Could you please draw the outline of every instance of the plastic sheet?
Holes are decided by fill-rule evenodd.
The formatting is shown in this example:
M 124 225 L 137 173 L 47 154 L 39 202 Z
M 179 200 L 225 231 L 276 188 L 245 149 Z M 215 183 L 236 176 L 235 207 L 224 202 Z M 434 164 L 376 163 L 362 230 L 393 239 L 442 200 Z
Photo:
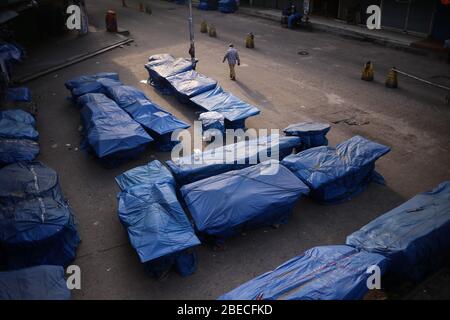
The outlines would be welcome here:
M 0 166 L 23 161 L 31 161 L 35 159 L 38 155 L 40 151 L 39 144 L 34 141 L 26 139 L 6 139 L 0 138 Z
M 192 70 L 188 70 L 190 71 L 183 72 L 167 78 L 167 80 L 170 84 L 175 92 L 177 97 L 180 102 L 185 103 L 189 103 L 189 98 L 193 97 L 210 90 L 214 89 L 217 85 L 217 81 L 216 81 L 196 72 L 197 71 Z
M 328 141 L 326 135 L 332 127 L 328 123 L 311 122 L 302 122 L 300 123 L 292 124 L 284 129 L 285 134 L 289 136 L 299 136 L 302 140 L 302 149 L 304 150 L 315 147 L 320 146 L 328 146 Z
M 290 155 L 281 162 L 311 188 L 311 195 L 317 200 L 321 202 L 336 202 L 348 200 L 362 191 L 370 181 L 376 179 L 381 180 L 381 176 L 377 175 L 374 170 L 375 166 L 375 161 L 390 151 L 389 147 L 374 142 L 366 139 L 360 136 L 356 136 L 338 145 L 334 148 L 322 146 L 306 150 L 294 155 Z
M 118 185 L 122 191 L 139 184 L 166 183 L 175 187 L 175 180 L 170 172 L 166 167 L 162 165 L 160 161 L 155 160 L 150 162 L 146 165 L 136 167 L 125 172 L 115 178 Z
M 149 73 L 150 84 L 166 93 L 170 93 L 170 85 L 165 78 L 193 69 L 192 63 L 190 60 L 182 58 L 172 60 L 168 59 L 164 60 L 158 60 L 152 61 L 146 64 L 145 67 Z
M 39 134 L 35 128 L 35 120 L 33 116 L 29 113 L 19 109 L 10 110 L 0 111 L 0 138 L 23 139 L 38 140 Z
M 272 155 L 272 149 L 275 153 L 278 147 L 278 161 L 292 153 L 293 149 L 300 145 L 300 138 L 296 137 L 281 137 L 277 135 L 265 136 L 232 144 L 206 151 L 200 154 L 194 154 L 171 160 L 166 162 L 175 177 L 177 182 L 181 185 L 187 184 L 219 174 L 234 170 L 242 169 L 249 166 L 254 165 L 267 159 L 267 157 L 275 157 L 275 154 Z
M 256 228 L 261 226 L 285 223 L 290 216 L 294 205 L 301 196 L 308 194 L 309 188 L 304 184 L 287 169 L 276 161 L 268 161 L 240 170 L 232 171 L 194 182 L 183 186 L 180 191 L 192 216 L 197 230 L 202 233 L 219 238 L 225 238 L 244 230 Z
M 121 108 L 125 108 L 139 100 L 150 100 L 146 96 L 144 92 L 134 87 L 130 86 L 113 86 L 106 89 L 106 95 L 111 99 L 115 101 Z
M 251 280 L 231 291 L 221 296 L 219 300 L 357 300 L 362 299 L 367 292 L 367 280 L 371 273 L 367 273 L 368 268 L 375 265 L 379 267 L 383 275 L 388 266 L 385 258 L 381 255 L 359 251 L 351 247 L 340 245 L 338 246 L 329 246 L 315 247 L 290 260 L 273 270 Z
M 65 83 L 66 88 L 71 91 L 75 88 L 77 88 L 87 83 L 91 82 L 95 82 L 100 78 L 107 78 L 112 80 L 119 81 L 119 76 L 117 73 L 107 72 L 102 72 L 104 73 L 100 73 L 92 75 L 88 75 L 77 77 L 66 82 Z
M 367 251 L 381 254 L 385 256 L 391 261 L 390 271 L 395 273 L 399 276 L 414 280 L 420 280 L 431 271 L 436 271 L 450 254 L 450 181 L 446 181 L 431 191 L 420 194 L 374 220 L 347 237 L 347 244 Z
M 60 266 L 47 265 L 43 265 L 14 271 L 0 272 L 0 300 L 69 300 L 71 297 L 71 293 L 66 284 L 64 269 Z

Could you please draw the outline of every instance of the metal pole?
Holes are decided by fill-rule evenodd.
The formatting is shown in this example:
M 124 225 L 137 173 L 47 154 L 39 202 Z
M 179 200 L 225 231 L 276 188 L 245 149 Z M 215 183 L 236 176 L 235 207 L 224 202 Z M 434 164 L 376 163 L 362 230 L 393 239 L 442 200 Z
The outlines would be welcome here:
M 407 73 L 403 71 L 396 69 L 392 69 L 398 73 L 408 77 L 416 80 L 427 84 L 444 90 L 450 91 L 450 88 L 443 85 L 437 84 L 432 82 L 415 76 Z
M 195 50 L 194 31 L 193 27 L 192 8 L 192 0 L 188 0 L 189 6 L 189 16 L 188 20 L 189 22 L 190 42 L 190 46 L 189 53 L 191 57 L 191 61 L 195 69 L 196 62 L 195 55 Z

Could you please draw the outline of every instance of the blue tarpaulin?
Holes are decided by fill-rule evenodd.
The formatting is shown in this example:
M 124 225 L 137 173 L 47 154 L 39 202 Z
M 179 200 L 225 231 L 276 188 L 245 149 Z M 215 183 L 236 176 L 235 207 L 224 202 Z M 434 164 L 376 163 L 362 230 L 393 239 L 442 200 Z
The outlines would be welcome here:
M 197 7 L 200 10 L 216 10 L 218 7 L 218 0 L 200 0 L 200 1 Z
M 6 97 L 4 98 L 8 101 L 17 102 L 15 101 L 24 102 L 30 102 L 31 100 L 31 93 L 28 87 L 17 87 L 15 88 L 8 88 L 6 92 Z
M 229 171 L 241 169 L 261 162 L 272 156 L 277 160 L 280 160 L 292 153 L 293 149 L 300 145 L 300 138 L 296 137 L 281 137 L 276 134 L 271 136 L 263 137 L 247 140 L 206 151 L 200 154 L 189 155 L 173 160 L 169 160 L 166 162 L 179 184 L 182 185 L 190 183 Z M 278 157 L 274 156 L 278 148 Z
M 127 229 L 131 244 L 137 252 L 141 262 L 145 264 L 145 268 L 154 276 L 158 277 L 162 275 L 175 265 L 179 271 L 184 277 L 196 271 L 196 262 L 195 253 L 190 249 L 200 244 L 188 219 L 177 199 L 173 185 L 165 182 L 161 183 L 140 184 L 130 187 L 119 194 L 119 218 Z
M 109 103 L 98 103 L 92 102 L 88 103 L 81 109 L 81 113 L 87 141 L 89 145 L 95 153 L 98 158 L 107 166 L 113 166 L 136 156 L 140 153 L 145 150 L 146 146 L 153 140 L 137 122 L 130 118 L 128 114 L 118 106 L 112 99 Z
M 107 89 L 111 87 L 123 85 L 120 81 L 117 73 L 99 73 L 99 74 L 87 76 L 83 76 L 70 80 L 65 83 L 66 88 L 70 90 L 74 99 L 76 99 L 86 94 L 95 93 L 106 93 Z
M 119 75 L 116 73 L 108 72 L 104 72 L 102 73 L 97 73 L 99 74 L 81 76 L 67 81 L 65 84 L 66 88 L 71 91 L 74 89 L 86 84 L 86 83 L 93 82 L 97 82 L 98 79 L 103 78 L 107 78 L 112 80 L 119 81 Z
M 302 122 L 300 123 L 292 124 L 284 129 L 285 134 L 289 136 L 299 136 L 302 140 L 302 148 L 303 150 L 319 146 L 328 146 L 328 141 L 326 135 L 329 131 L 331 127 L 328 123 L 310 122 Z
M 38 140 L 39 134 L 35 128 L 35 120 L 33 116 L 29 113 L 19 109 L 10 110 L 0 111 L 0 138 L 25 139 Z
M 137 115 L 134 119 L 144 127 L 150 134 L 155 140 L 154 145 L 158 150 L 163 151 L 170 151 L 174 146 L 180 142 L 177 140 L 172 140 L 172 133 L 177 130 L 189 128 L 191 126 L 186 123 L 178 119 L 171 114 L 164 111 L 157 111 L 157 112 L 142 114 Z
M 136 167 L 125 172 L 115 178 L 116 181 L 122 191 L 139 184 L 163 183 L 167 183 L 175 187 L 176 183 L 170 171 L 157 160 L 154 160 L 147 164 L 142 166 Z
M 219 113 L 214 111 L 209 111 L 211 112 L 204 112 L 199 115 L 199 119 L 202 123 L 202 127 L 203 137 L 204 140 L 210 141 L 212 137 L 216 132 L 213 130 L 217 130 L 221 133 L 224 134 L 225 132 L 224 117 L 223 115 Z
M 367 280 L 371 273 L 367 273 L 368 268 L 375 265 L 379 267 L 383 275 L 387 268 L 387 261 L 382 255 L 360 251 L 354 248 L 342 245 L 336 246 L 327 246 L 315 247 L 290 260 L 273 270 L 263 274 L 247 282 L 233 290 L 221 296 L 219 300 L 358 300 L 363 298 L 368 291 Z
M 80 240 L 75 226 L 74 217 L 68 204 L 61 192 L 56 172 L 39 162 L 32 162 L 28 163 L 17 163 L 6 166 L 0 170 L 0 183 L 2 187 L 0 194 L 0 246 L 3 251 L 3 258 L 7 269 L 18 269 L 31 266 L 45 264 L 67 266 L 75 259 L 77 246 Z
M 166 91 L 170 86 L 166 79 L 171 76 L 193 69 L 192 61 L 182 58 L 172 60 L 170 59 L 163 59 L 151 61 L 145 65 L 145 67 L 149 73 L 150 84 L 161 90 Z
M 0 300 L 69 300 L 71 297 L 71 293 L 67 286 L 64 269 L 60 266 L 48 265 L 41 265 L 24 269 L 4 272 L 0 272 Z
M 106 95 L 111 99 L 115 101 L 121 108 L 125 108 L 139 100 L 150 100 L 146 96 L 144 92 L 134 87 L 130 86 L 113 86 L 106 89 Z
M 243 230 L 255 228 L 267 225 L 285 223 L 290 216 L 294 205 L 301 196 L 308 194 L 309 188 L 276 160 L 264 162 L 241 170 L 232 171 L 200 180 L 182 187 L 181 193 L 192 216 L 196 227 L 199 232 L 219 238 L 224 238 Z
M 145 99 L 138 99 L 133 103 L 124 108 L 125 111 L 134 119 L 143 118 L 147 117 L 156 112 L 162 111 L 167 113 L 169 113 L 162 108 L 162 107 L 155 103 Z
M 40 149 L 38 143 L 34 141 L 26 139 L 6 139 L 0 138 L 0 166 L 17 162 L 26 161 L 31 161 L 35 159 L 39 153 Z
M 374 220 L 354 233 L 347 237 L 347 244 L 367 251 L 381 254 L 387 257 L 391 262 L 390 271 L 407 278 L 420 281 L 428 272 L 437 270 L 450 253 L 450 181 L 446 181 L 433 190 L 418 195 Z
M 216 81 L 196 72 L 197 71 L 192 70 L 188 70 L 190 71 L 183 72 L 167 78 L 167 80 L 170 84 L 180 102 L 185 103 L 189 103 L 189 98 L 193 97 L 210 90 L 214 89 L 217 85 L 217 81 Z
M 218 6 L 219 11 L 223 13 L 234 13 L 237 9 L 237 5 L 236 0 L 220 0 Z
M 335 202 L 347 200 L 362 191 L 369 182 L 376 178 L 382 180 L 381 176 L 377 175 L 374 170 L 375 166 L 375 161 L 390 151 L 389 147 L 380 144 L 366 139 L 360 136 L 355 136 L 350 139 L 338 145 L 334 148 L 325 146 L 312 148 L 287 157 L 281 162 L 298 177 L 311 188 L 311 195 L 317 200 L 321 202 Z
M 80 96 L 77 100 L 77 104 L 80 109 L 90 102 L 93 102 L 97 104 L 102 103 L 109 103 L 112 101 L 107 96 L 101 93 L 90 93 Z
M 226 122 L 225 124 L 227 128 L 245 128 L 245 120 L 249 117 L 254 116 L 260 113 L 259 109 L 249 104 L 244 102 L 230 93 L 226 92 L 219 86 L 214 89 L 203 93 L 191 98 L 190 101 L 196 105 L 206 110 L 220 112 L 225 118 Z

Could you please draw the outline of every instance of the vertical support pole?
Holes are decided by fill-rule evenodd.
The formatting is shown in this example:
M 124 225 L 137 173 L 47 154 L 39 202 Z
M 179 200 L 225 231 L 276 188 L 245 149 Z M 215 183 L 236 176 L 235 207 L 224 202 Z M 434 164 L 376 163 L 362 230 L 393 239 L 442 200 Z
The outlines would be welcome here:
M 195 69 L 196 62 L 195 55 L 195 50 L 194 31 L 192 13 L 192 0 L 188 0 L 189 2 L 189 16 L 188 20 L 189 24 L 190 42 L 190 46 L 189 53 L 191 57 L 191 61 L 194 68 Z
M 407 32 L 408 30 L 409 18 L 411 6 L 411 0 L 409 0 L 408 3 L 408 5 L 406 15 L 404 28 L 404 32 Z

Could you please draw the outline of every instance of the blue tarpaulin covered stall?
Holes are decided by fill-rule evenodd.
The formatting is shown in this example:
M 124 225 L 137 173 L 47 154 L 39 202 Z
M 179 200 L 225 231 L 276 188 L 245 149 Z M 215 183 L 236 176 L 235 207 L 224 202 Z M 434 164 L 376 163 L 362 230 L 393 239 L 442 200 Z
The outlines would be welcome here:
M 281 137 L 277 135 L 265 136 L 232 144 L 206 151 L 200 154 L 187 155 L 178 159 L 170 160 L 166 162 L 177 181 L 181 185 L 190 183 L 229 171 L 241 169 L 256 164 L 265 160 L 269 157 L 280 160 L 292 153 L 293 149 L 300 145 L 300 138 L 296 137 Z M 278 156 L 275 155 L 278 151 Z
M 130 114 L 133 119 L 145 116 L 145 115 L 160 111 L 167 112 L 162 107 L 151 101 L 146 99 L 137 99 L 135 102 L 123 108 L 128 114 Z
M 170 84 L 178 99 L 182 103 L 188 103 L 190 98 L 198 95 L 207 91 L 214 89 L 217 85 L 217 81 L 216 81 L 196 72 L 197 71 L 192 70 L 184 72 L 168 77 L 167 80 Z
M 0 300 L 69 300 L 71 297 L 71 293 L 67 286 L 64 269 L 60 266 L 48 265 L 42 265 L 14 271 L 0 272 Z
M 304 150 L 315 147 L 320 146 L 328 146 L 328 141 L 326 135 L 329 131 L 331 127 L 328 123 L 310 122 L 302 122 L 300 123 L 292 124 L 284 129 L 284 133 L 289 136 L 299 136 L 302 140 L 302 150 Z
M 245 127 L 245 120 L 249 117 L 254 116 L 260 113 L 259 109 L 249 104 L 244 102 L 230 93 L 226 92 L 219 86 L 214 89 L 203 93 L 191 98 L 190 101 L 199 107 L 209 111 L 215 111 L 221 113 L 225 118 L 225 126 L 228 128 L 232 128 L 236 129 Z
M 122 223 L 127 229 L 130 241 L 146 269 L 152 276 L 160 277 L 166 273 L 174 266 L 183 277 L 195 272 L 197 264 L 196 255 L 192 248 L 200 244 L 188 219 L 177 199 L 173 185 L 169 183 L 138 184 L 128 188 L 119 194 L 119 216 Z
M 77 99 L 77 105 L 78 105 L 80 109 L 90 102 L 93 102 L 97 104 L 102 103 L 109 103 L 112 101 L 105 94 L 101 93 L 88 93 L 81 96 Z
M 119 76 L 117 73 L 109 72 L 104 72 L 102 73 L 97 73 L 99 74 L 81 76 L 67 81 L 65 84 L 66 88 L 71 91 L 74 89 L 84 85 L 87 83 L 93 82 L 97 82 L 98 79 L 102 78 L 106 78 L 112 80 L 119 81 Z
M 163 151 L 170 151 L 175 145 L 179 143 L 178 139 L 172 141 L 172 133 L 177 130 L 182 129 L 186 129 L 190 127 L 188 124 L 178 119 L 171 114 L 163 111 L 159 111 L 151 113 L 145 113 L 140 112 L 134 119 L 144 127 L 150 134 L 155 140 L 154 145 L 158 150 Z
M 0 138 L 0 166 L 17 162 L 26 161 L 31 161 L 35 159 L 38 155 L 40 151 L 39 144 L 34 141 L 26 139 L 6 139 Z
M 82 96 L 86 94 L 93 93 L 106 93 L 107 89 L 111 87 L 123 85 L 120 81 L 117 73 L 97 73 L 99 74 L 78 77 L 74 79 L 70 80 L 65 83 L 66 88 L 70 90 L 74 99 L 77 99 Z
M 39 162 L 31 162 L 29 163 L 17 163 L 6 166 L 0 170 L 0 183 L 3 187 L 0 191 L 0 247 L 3 252 L 4 265 L 9 269 L 18 269 L 36 265 L 41 265 L 45 264 L 67 266 L 75 259 L 77 246 L 80 240 L 75 226 L 74 217 L 67 202 L 61 192 L 56 172 Z
M 162 183 L 167 183 L 175 187 L 175 180 L 170 172 L 166 167 L 162 165 L 160 161 L 154 160 L 147 164 L 142 166 L 136 167 L 125 172 L 115 178 L 116 181 L 121 190 L 123 191 L 133 186 L 141 184 Z
M 191 61 L 187 59 L 181 58 L 172 60 L 170 59 L 163 59 L 155 60 L 151 61 L 145 65 L 145 67 L 149 73 L 150 84 L 154 86 L 158 89 L 165 91 L 170 88 L 170 84 L 167 82 L 167 78 L 186 71 L 194 69 Z
M 290 260 L 273 270 L 251 280 L 231 291 L 221 296 L 219 300 L 357 300 L 362 299 L 368 291 L 367 280 L 371 273 L 367 273 L 368 268 L 372 266 L 379 266 L 382 275 L 388 267 L 386 259 L 382 255 L 364 252 L 348 246 L 339 245 L 335 246 L 329 246 L 315 247 Z
M 144 92 L 136 88 L 131 86 L 127 86 L 123 85 L 124 86 L 115 86 L 107 88 L 106 93 L 108 97 L 116 102 L 119 107 L 124 108 L 128 107 L 130 105 L 135 103 L 139 100 L 150 100 L 146 96 Z
M 232 171 L 200 180 L 182 187 L 181 193 L 194 221 L 196 227 L 199 232 L 220 240 L 241 231 L 268 225 L 285 223 L 290 216 L 294 205 L 301 196 L 308 194 L 309 188 L 276 160 L 264 162 L 241 170 Z
M 0 112 L 0 138 L 23 139 L 38 140 L 39 134 L 35 128 L 36 125 L 34 116 L 27 112 L 18 109 L 1 111 Z
M 354 233 L 347 237 L 347 244 L 366 251 L 382 254 L 391 261 L 390 271 L 407 278 L 420 281 L 428 272 L 437 270 L 450 253 L 450 181 L 446 181 L 433 190 L 418 195 L 374 220 Z
M 333 148 L 324 146 L 310 149 L 301 152 L 287 157 L 281 162 L 299 178 L 311 188 L 311 194 L 317 201 L 330 203 L 348 200 L 363 190 L 369 182 L 375 179 L 382 181 L 382 177 L 375 172 L 375 161 L 390 151 L 389 147 L 377 143 L 366 139 L 360 136 L 355 136 Z
M 142 152 L 153 139 L 146 133 L 146 131 L 112 100 L 108 103 L 98 103 L 92 102 L 88 103 L 81 109 L 81 113 L 87 142 L 96 155 L 105 166 L 113 166 L 135 157 Z

